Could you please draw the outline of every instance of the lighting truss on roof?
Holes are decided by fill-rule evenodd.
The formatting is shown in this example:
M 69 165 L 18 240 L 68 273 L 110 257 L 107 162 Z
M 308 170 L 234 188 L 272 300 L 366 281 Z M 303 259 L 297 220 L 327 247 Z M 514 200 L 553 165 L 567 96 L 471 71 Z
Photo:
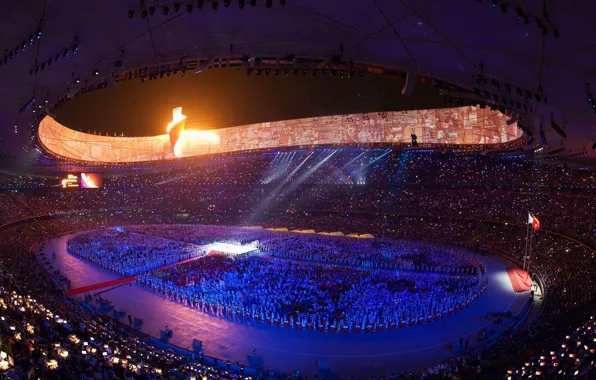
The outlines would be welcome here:
M 511 9 L 517 16 L 524 24 L 528 25 L 535 21 L 536 25 L 545 36 L 551 32 L 556 39 L 560 36 L 559 30 L 550 19 L 548 11 L 546 7 L 546 2 L 543 2 L 543 8 L 541 14 L 538 14 L 532 10 L 527 8 L 524 2 L 516 0 L 491 0 L 485 2 L 491 4 L 493 8 L 498 9 L 503 13 L 508 13 Z M 484 2 L 481 0 L 476 0 L 476 2 Z
M 499 96 L 511 99 L 515 101 L 524 100 L 530 101 L 534 100 L 538 102 L 548 103 L 548 96 L 540 86 L 536 92 L 510 83 L 494 76 L 486 74 L 484 70 L 484 65 L 480 63 L 480 69 L 476 77 L 475 92 L 482 91 L 486 97 L 491 96 Z
M 246 72 L 249 77 L 253 73 L 257 76 L 272 74 L 277 76 L 283 72 L 285 76 L 293 75 L 312 76 L 321 75 L 338 76 L 342 78 L 363 77 L 365 69 L 362 65 L 356 64 L 351 60 L 341 60 L 341 56 L 335 56 L 325 59 L 303 58 L 298 58 L 293 55 L 280 58 L 272 57 L 249 57 L 245 64 Z
M 79 42 L 78 37 L 74 36 L 73 40 L 70 45 L 63 48 L 59 50 L 54 54 L 53 54 L 48 57 L 41 60 L 36 60 L 35 64 L 31 68 L 29 72 L 31 76 L 32 75 L 39 72 L 44 70 L 47 65 L 48 69 L 53 63 L 57 63 L 62 60 L 66 59 L 69 55 L 74 55 L 78 52 Z
M 41 26 L 36 31 L 36 32 L 28 35 L 27 37 L 23 38 L 21 42 L 17 44 L 14 48 L 10 49 L 6 48 L 4 54 L 0 62 L 0 66 L 7 65 L 8 61 L 13 59 L 13 58 L 18 56 L 18 55 L 26 50 L 37 41 L 41 39 L 42 33 Z
M 465 91 L 456 91 L 441 89 L 440 93 L 445 99 L 447 103 L 453 103 L 457 105 L 474 105 L 478 104 L 481 108 L 489 107 L 492 109 L 498 110 L 503 113 L 518 114 L 533 112 L 533 107 L 524 102 L 513 102 L 509 99 L 491 94 L 478 91 L 471 92 Z
M 587 99 L 590 106 L 595 113 L 596 113 L 596 100 L 593 95 L 591 88 L 590 83 L 586 83 L 586 89 Z
M 246 0 L 196 0 L 191 1 L 178 1 L 162 3 L 156 3 L 148 6 L 146 1 L 142 1 L 127 11 L 127 17 L 132 20 L 137 13 L 143 19 L 156 14 L 156 10 L 159 9 L 164 16 L 168 16 L 171 8 L 176 15 L 181 11 L 191 13 L 195 8 L 201 10 L 206 2 L 211 4 L 210 8 L 214 11 L 219 10 L 219 4 L 221 1 L 226 9 L 234 2 L 237 2 L 239 8 L 243 10 L 246 4 Z M 247 0 L 251 7 L 255 7 L 258 3 L 267 8 L 273 8 L 274 0 Z M 280 6 L 286 6 L 286 0 L 279 0 Z
M 553 113 L 551 113 L 551 126 L 559 136 L 565 139 L 566 137 L 567 139 L 566 131 L 565 133 L 564 127 L 559 126 L 557 122 L 555 121 Z
M 25 102 L 19 109 L 19 113 L 21 113 L 30 108 L 35 104 L 35 97 L 33 96 Z

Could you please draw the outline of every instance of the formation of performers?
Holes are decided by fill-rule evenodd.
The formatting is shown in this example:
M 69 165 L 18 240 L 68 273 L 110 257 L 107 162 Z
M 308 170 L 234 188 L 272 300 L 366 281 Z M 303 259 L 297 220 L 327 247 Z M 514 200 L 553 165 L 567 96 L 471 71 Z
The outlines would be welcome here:
M 231 317 L 245 317 L 283 326 L 326 331 L 374 331 L 428 322 L 457 311 L 473 302 L 486 288 L 482 265 L 468 252 L 462 249 L 419 242 L 384 239 L 362 239 L 265 231 L 223 226 L 182 226 L 176 232 L 176 226 L 128 226 L 126 230 L 106 229 L 85 232 L 74 236 L 68 243 L 69 251 L 104 267 L 125 275 L 138 274 L 138 281 L 151 290 L 194 308 Z M 257 242 L 259 256 L 208 253 L 195 242 L 206 243 L 228 236 L 224 241 L 237 244 Z M 170 265 L 193 257 L 197 258 L 177 265 Z

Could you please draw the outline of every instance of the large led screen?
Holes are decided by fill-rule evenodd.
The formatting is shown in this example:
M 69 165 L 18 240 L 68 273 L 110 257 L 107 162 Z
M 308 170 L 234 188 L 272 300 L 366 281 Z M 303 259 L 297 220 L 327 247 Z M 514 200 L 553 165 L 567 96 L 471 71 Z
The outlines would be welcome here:
M 61 187 L 65 189 L 68 188 L 78 188 L 79 186 L 79 179 L 77 175 L 72 174 L 68 174 L 65 178 L 61 179 L 60 183 Z
M 102 186 L 102 177 L 100 174 L 96 173 L 81 173 L 80 180 L 80 187 L 86 189 L 101 188 Z
M 180 108 L 174 109 L 172 122 L 164 128 L 169 134 L 147 137 L 116 137 L 87 134 L 69 129 L 47 115 L 39 125 L 39 140 L 47 150 L 62 157 L 84 161 L 122 163 L 161 160 L 210 154 L 283 147 L 341 144 L 404 144 L 410 142 L 412 133 L 417 135 L 419 144 L 499 145 L 519 139 L 522 134 L 515 123 L 506 124 L 508 117 L 500 112 L 484 108 L 465 106 L 467 107 L 358 114 L 306 118 L 254 124 L 213 130 L 185 130 L 186 117 Z

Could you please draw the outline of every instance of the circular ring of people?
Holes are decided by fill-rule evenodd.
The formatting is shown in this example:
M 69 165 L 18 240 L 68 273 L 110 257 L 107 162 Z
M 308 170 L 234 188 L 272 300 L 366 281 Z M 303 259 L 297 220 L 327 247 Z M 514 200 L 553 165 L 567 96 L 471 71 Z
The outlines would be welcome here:
M 142 225 L 123 228 L 94 230 L 74 235 L 68 242 L 68 251 L 100 266 L 125 276 L 137 276 L 138 283 L 148 290 L 192 308 L 231 319 L 246 318 L 279 326 L 330 332 L 380 331 L 430 322 L 465 308 L 487 289 L 488 280 L 484 276 L 484 265 L 465 249 L 430 243 L 404 240 L 356 238 L 249 229 L 236 227 L 196 225 Z

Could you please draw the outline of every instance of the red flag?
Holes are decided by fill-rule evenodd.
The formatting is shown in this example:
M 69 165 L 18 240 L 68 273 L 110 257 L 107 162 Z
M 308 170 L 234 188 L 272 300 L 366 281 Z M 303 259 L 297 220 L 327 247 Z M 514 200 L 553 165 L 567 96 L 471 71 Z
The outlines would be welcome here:
M 537 232 L 540 228 L 540 222 L 533 214 L 532 217 L 532 225 L 535 232 Z

